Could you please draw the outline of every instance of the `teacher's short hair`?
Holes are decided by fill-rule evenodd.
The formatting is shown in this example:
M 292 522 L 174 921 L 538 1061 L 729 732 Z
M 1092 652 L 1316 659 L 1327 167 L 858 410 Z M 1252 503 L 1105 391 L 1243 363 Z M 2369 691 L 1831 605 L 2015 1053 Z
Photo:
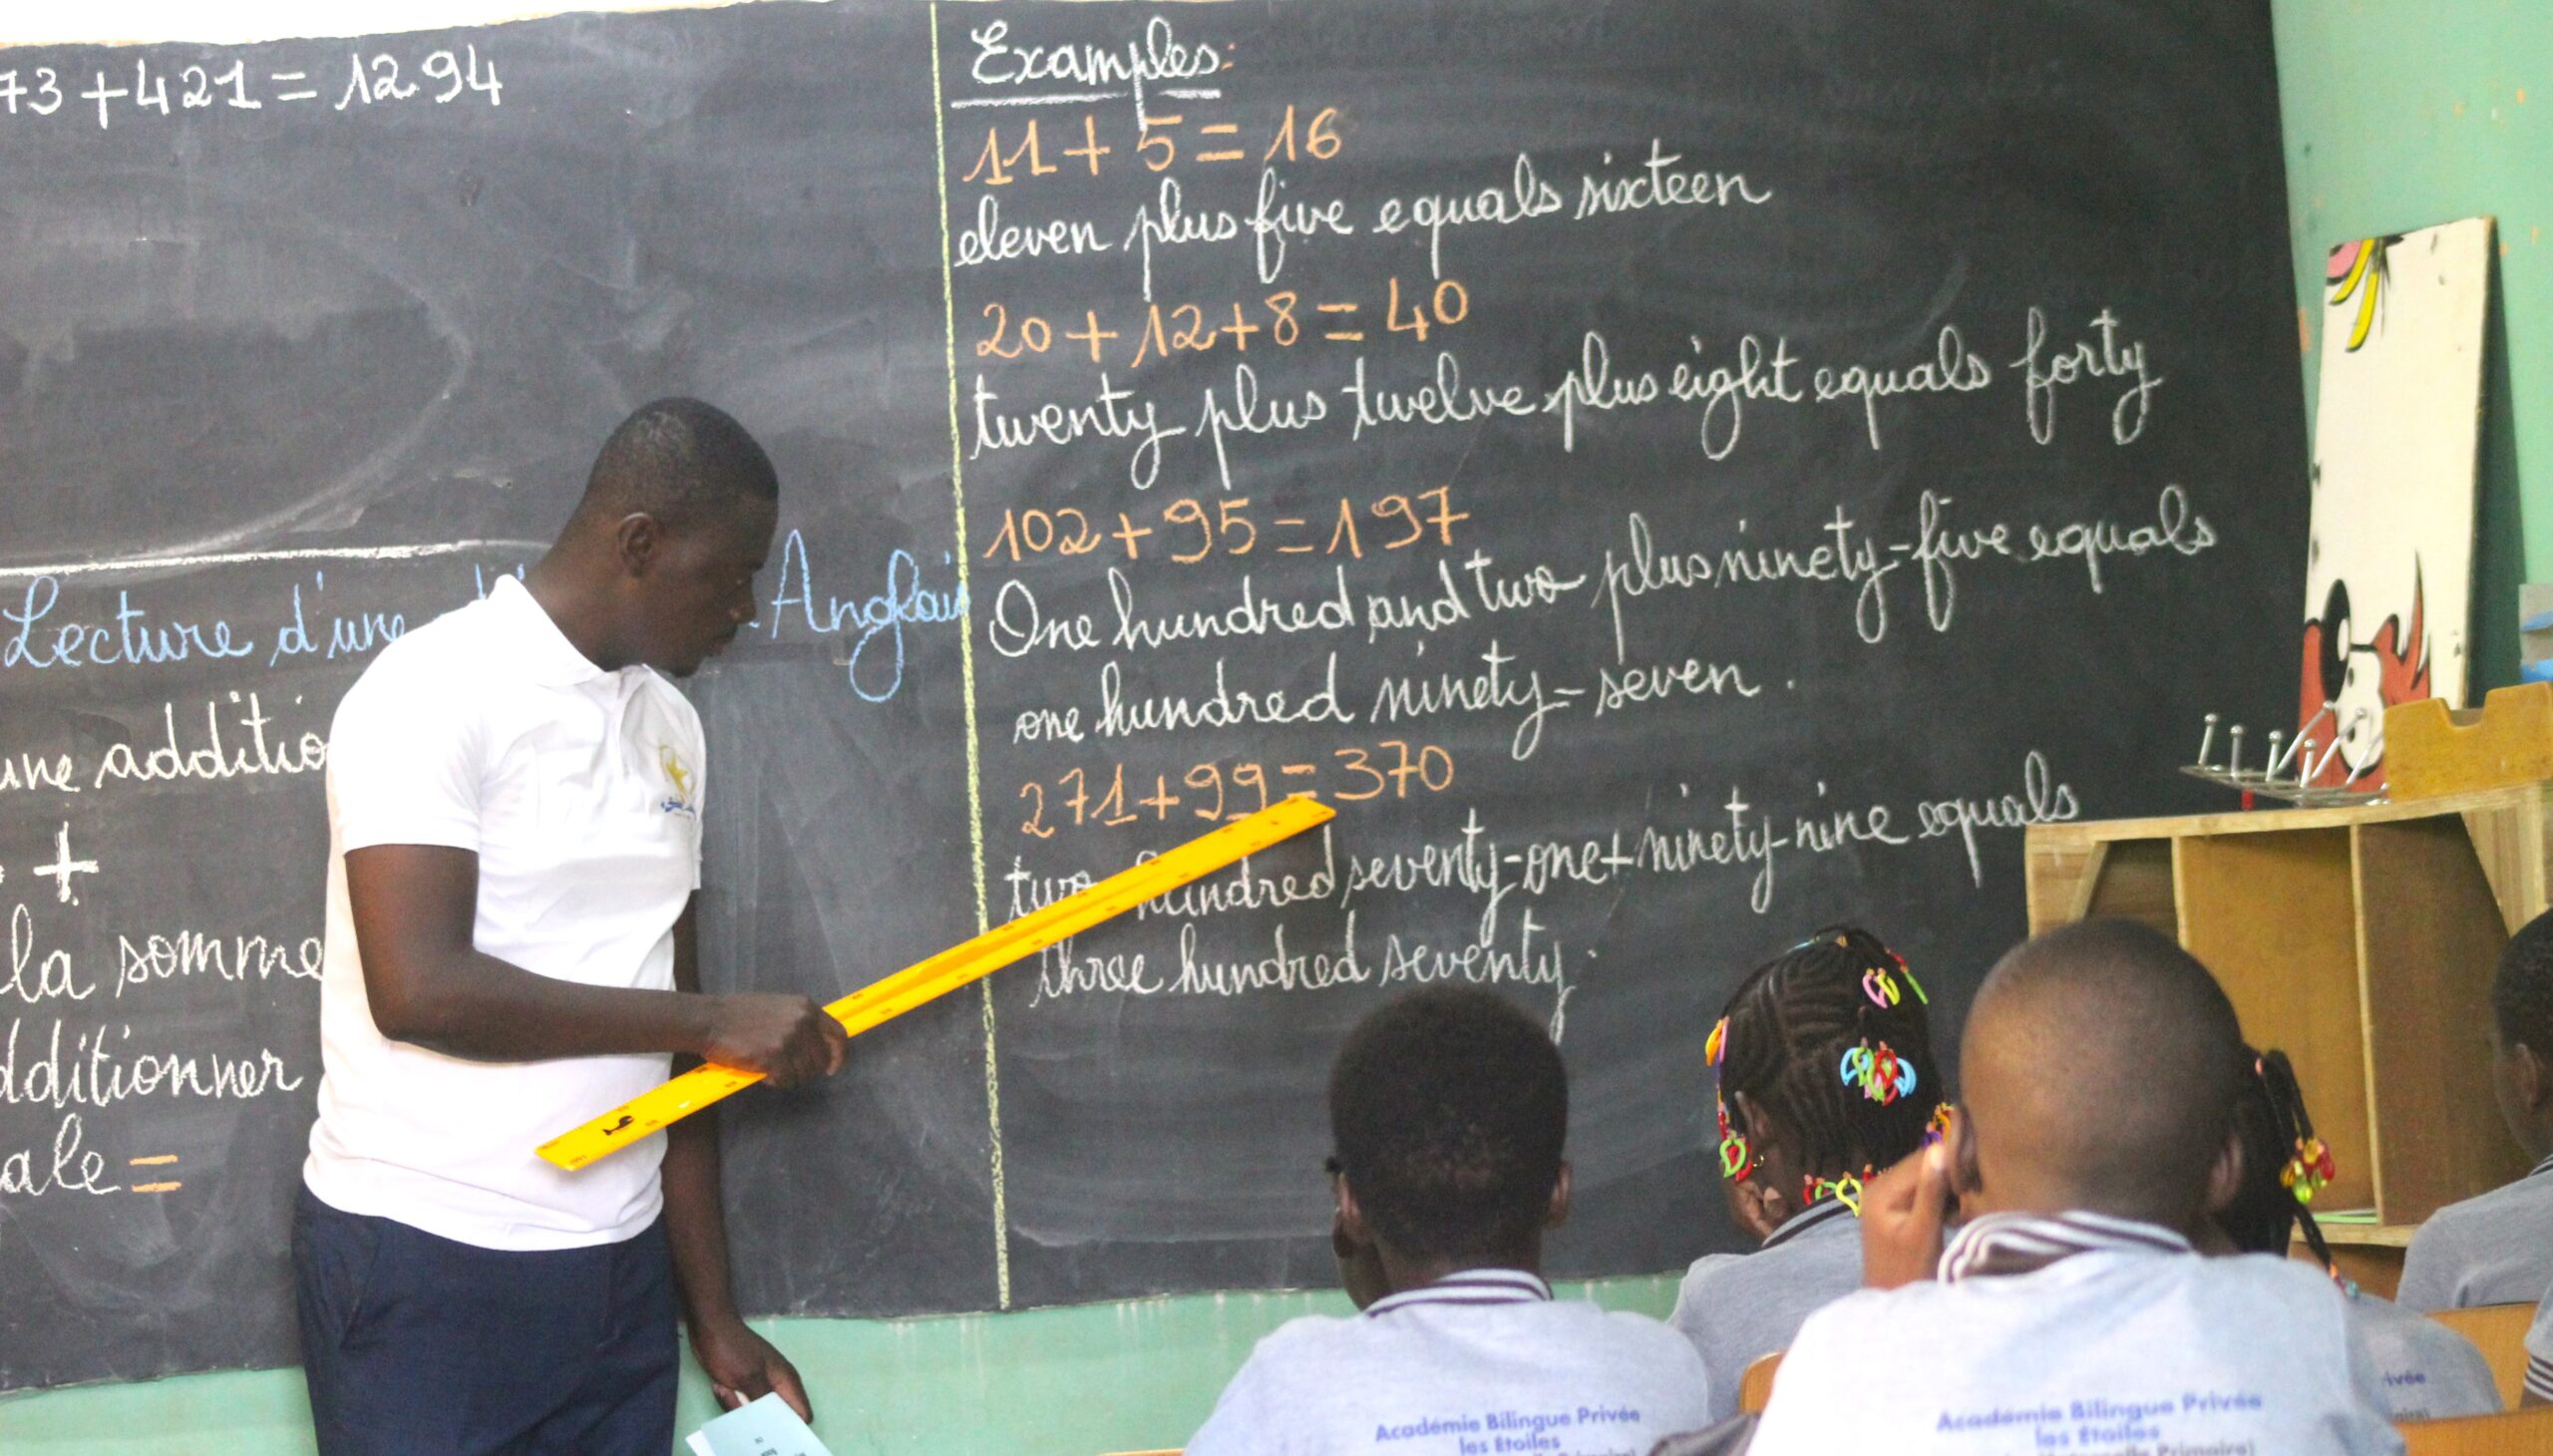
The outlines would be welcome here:
M 776 502 L 780 483 L 769 457 L 742 424 L 719 408 L 694 398 L 670 397 L 642 405 L 618 425 L 604 441 L 590 473 L 579 513 L 600 512 L 612 519 L 642 512 L 671 523 L 728 509 L 740 497 Z

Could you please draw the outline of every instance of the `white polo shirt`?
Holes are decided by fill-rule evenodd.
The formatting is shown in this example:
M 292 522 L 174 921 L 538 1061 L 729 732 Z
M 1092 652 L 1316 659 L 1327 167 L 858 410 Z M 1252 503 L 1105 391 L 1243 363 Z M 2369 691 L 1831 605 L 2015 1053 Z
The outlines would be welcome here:
M 2385 1417 L 2377 1374 L 2346 1316 L 2342 1291 L 2320 1272 L 2272 1255 L 2202 1258 L 2178 1235 L 2151 1225 L 2074 1212 L 2048 1219 L 1995 1214 L 1968 1224 L 1943 1257 L 1940 1280 L 1852 1294 L 1810 1315 L 1785 1358 L 1749 1456 L 1823 1456 L 1837 1451 L 1963 1453 L 2011 1456 L 2050 1450 L 2299 1453 L 2346 1456 L 2401 1452 L 2402 1441 Z
M 1542 1278 L 1520 1270 L 1470 1270 L 1377 1301 L 1356 1317 L 1309 1316 L 1292 1320 L 1262 1340 L 1187 1448 L 1187 1456 L 1343 1456 L 1358 1452 L 1403 1456 L 1455 1456 L 1468 1451 L 1556 1456 L 1643 1456 L 1662 1438 L 1708 1424 L 1706 1378 L 1692 1345 L 1657 1320 L 1577 1301 L 1556 1301 Z
M 327 767 L 330 837 L 321 1023 L 324 1072 L 303 1180 L 322 1203 L 488 1249 L 550 1250 L 614 1243 L 645 1231 L 659 1213 L 662 1139 L 648 1140 L 571 1175 L 538 1159 L 536 1146 L 665 1079 L 670 1061 L 664 1053 L 490 1064 L 385 1039 L 371 1017 L 348 904 L 344 856 L 353 849 L 398 844 L 460 848 L 478 854 L 476 949 L 536 974 L 596 985 L 672 989 L 672 928 L 698 883 L 703 739 L 696 712 L 670 684 L 643 665 L 605 673 L 577 652 L 521 582 L 504 576 L 486 597 L 408 633 L 382 651 L 344 698 L 333 721 Z

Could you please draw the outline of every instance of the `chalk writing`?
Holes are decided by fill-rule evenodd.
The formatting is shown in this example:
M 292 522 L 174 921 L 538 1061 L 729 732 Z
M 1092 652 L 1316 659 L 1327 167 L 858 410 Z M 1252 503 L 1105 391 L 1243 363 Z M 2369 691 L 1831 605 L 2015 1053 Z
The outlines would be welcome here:
M 781 542 L 779 570 L 769 605 L 772 615 L 768 634 L 777 639 L 790 623 L 793 610 L 806 631 L 823 637 L 849 637 L 844 672 L 852 691 L 865 702 L 884 702 L 894 697 L 904 685 L 907 659 L 906 627 L 961 621 L 968 605 L 962 584 L 939 590 L 925 585 L 917 558 L 902 547 L 888 553 L 882 588 L 865 598 L 844 598 L 818 591 L 802 532 L 792 529 Z
M 2137 105 L 2186 101 L 2187 18 L 2167 15 L 2096 59 L 2063 27 L 2013 22 L 1983 47 L 1910 46 L 1886 16 L 1850 55 L 1806 22 L 1779 48 L 1651 1 L 1552 4 L 1297 15 L 1292 7 L 769 7 L 252 47 L 35 48 L 0 59 L 0 177 L 37 211 L 13 266 L 15 563 L 0 563 L 0 1207 L 124 1209 L 238 1264 L 277 1246 L 242 1218 L 202 1219 L 224 1167 L 272 1167 L 306 1134 L 322 963 L 330 715 L 370 660 L 533 560 L 577 494 L 576 420 L 632 390 L 706 393 L 749 421 L 782 471 L 781 526 L 738 650 L 684 685 L 710 729 L 702 970 L 732 985 L 748 952 L 820 989 L 897 945 L 944 943 L 1300 792 L 1339 817 L 1059 944 L 932 1014 L 982 1049 L 984 1086 L 905 1121 L 938 1149 L 988 1147 L 993 1285 L 1051 1302 L 1106 1295 L 1116 1245 L 1143 1243 L 1146 1278 L 1264 1266 L 1239 1243 L 1299 1231 L 1282 1194 L 1146 1187 L 1128 1168 L 1303 1167 L 1334 1033 L 1382 996 L 1428 983 L 1492 986 L 1569 1038 L 1608 1107 L 1581 1170 L 1609 1260 L 1624 1230 L 1683 1230 L 1706 1135 L 1622 1072 L 1664 1065 L 1747 964 L 1829 918 L 1938 942 L 1949 994 L 2020 928 L 2020 848 L 2031 825 L 2164 808 L 2168 781 L 2124 757 L 2172 703 L 2256 686 L 2250 652 L 2195 656 L 2167 683 L 2114 669 L 2156 640 L 2242 644 L 2302 523 L 2285 432 L 2224 429 L 2224 402 L 2287 383 L 2249 239 L 2274 226 L 2234 183 L 2276 155 L 2237 125 L 2197 151 L 2121 144 L 2101 64 L 2138 78 Z M 1634 1419 L 1598 1408 L 1393 1417 L 1391 1441 L 1522 1445 Z M 2062 174 L 2176 201 L 2125 247 L 2112 204 L 2013 182 Z M 155 1247 L 110 1282 L 136 1308 L 193 1266 Z M 83 1236 L 84 1260 L 144 1246 Z
M 76 98 L 94 105 L 68 114 L 93 116 L 100 131 L 153 117 L 164 120 L 194 112 L 261 112 L 271 104 L 281 110 L 323 100 L 317 72 L 307 62 L 281 68 L 242 56 L 172 62 L 156 52 L 136 55 L 130 68 L 94 68 Z M 417 81 L 403 79 L 403 58 L 394 52 L 354 53 L 339 74 L 347 77 L 333 110 L 423 98 L 439 106 L 466 99 L 500 107 L 504 88 L 493 58 L 483 58 L 474 43 L 458 50 L 435 50 L 416 60 Z M 64 112 L 65 86 L 76 84 L 77 68 L 67 61 L 60 66 L 23 64 L 0 71 L 0 116 L 44 119 Z

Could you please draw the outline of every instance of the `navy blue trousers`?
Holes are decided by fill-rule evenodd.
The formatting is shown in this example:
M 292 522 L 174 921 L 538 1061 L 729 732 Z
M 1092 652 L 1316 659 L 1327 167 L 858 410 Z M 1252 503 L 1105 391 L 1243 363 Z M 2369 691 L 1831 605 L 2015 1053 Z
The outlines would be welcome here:
M 619 1244 L 552 1252 L 493 1251 L 440 1238 L 394 1221 L 348 1214 L 323 1204 L 304 1189 L 297 1200 L 292 1235 L 300 1333 L 320 1456 L 665 1455 L 672 1446 L 677 1361 L 676 1296 L 663 1221 Z

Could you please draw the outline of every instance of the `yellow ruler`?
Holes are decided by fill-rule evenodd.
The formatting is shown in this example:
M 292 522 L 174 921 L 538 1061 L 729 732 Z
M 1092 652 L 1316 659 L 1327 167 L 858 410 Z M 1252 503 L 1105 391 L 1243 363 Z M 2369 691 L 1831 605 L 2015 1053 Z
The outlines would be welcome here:
M 1308 797 L 1296 797 L 1270 806 L 880 980 L 826 1007 L 855 1036 L 1160 896 L 1331 819 L 1335 811 Z M 575 1171 L 763 1078 L 761 1074 L 710 1064 L 695 1068 L 539 1147 L 540 1156 L 560 1169 Z

